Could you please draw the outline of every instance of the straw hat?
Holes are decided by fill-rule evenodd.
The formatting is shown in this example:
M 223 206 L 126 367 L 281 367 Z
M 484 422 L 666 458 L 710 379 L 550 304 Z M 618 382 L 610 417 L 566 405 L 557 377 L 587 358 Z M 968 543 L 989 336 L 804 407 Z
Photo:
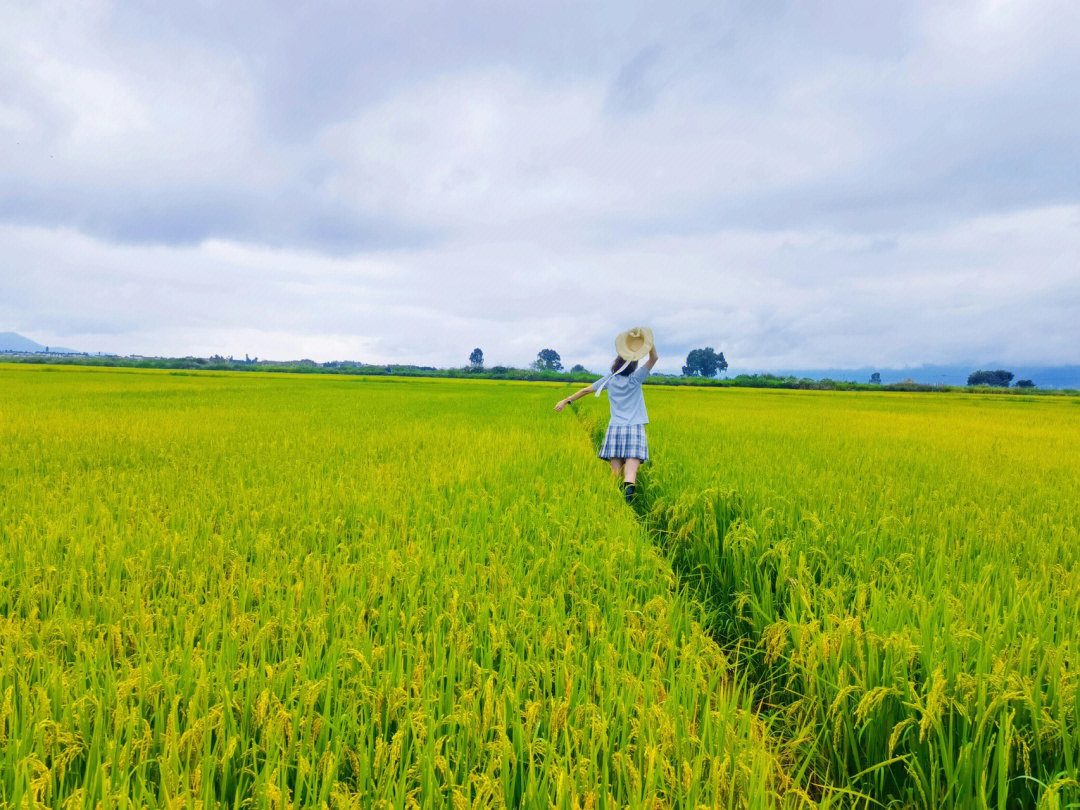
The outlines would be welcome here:
M 653 332 L 647 327 L 637 327 L 620 333 L 615 340 L 615 344 L 618 355 L 625 361 L 636 361 L 648 356 L 654 345 Z

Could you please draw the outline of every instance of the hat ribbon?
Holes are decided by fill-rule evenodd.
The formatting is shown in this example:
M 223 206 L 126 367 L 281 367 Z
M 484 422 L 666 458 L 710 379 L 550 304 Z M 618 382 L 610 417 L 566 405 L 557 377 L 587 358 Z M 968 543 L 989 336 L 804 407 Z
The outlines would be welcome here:
M 629 366 L 631 361 L 627 360 L 620 368 L 603 378 L 595 390 L 595 396 L 599 397 L 603 389 L 613 377 L 625 370 Z

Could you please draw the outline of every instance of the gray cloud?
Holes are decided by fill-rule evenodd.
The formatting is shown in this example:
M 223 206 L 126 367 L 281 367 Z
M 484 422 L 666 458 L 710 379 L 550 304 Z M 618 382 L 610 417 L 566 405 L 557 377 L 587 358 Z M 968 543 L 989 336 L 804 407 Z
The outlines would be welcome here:
M 657 44 L 653 44 L 641 50 L 622 67 L 612 83 L 607 99 L 607 107 L 616 112 L 635 112 L 652 106 L 658 91 L 655 78 L 650 74 L 650 70 L 660 57 L 661 47 Z
M 199 351 L 451 363 L 478 342 L 492 361 L 527 363 L 541 343 L 559 344 L 567 357 L 603 365 L 613 329 L 647 319 L 666 335 L 671 354 L 711 342 L 744 367 L 924 362 L 985 354 L 1030 361 L 1075 361 L 1080 171 L 1080 7 L 1072 2 L 726 3 L 659 9 L 651 4 L 247 4 L 37 4 L 0 7 L 0 329 L 17 328 L 44 342 L 171 353 Z

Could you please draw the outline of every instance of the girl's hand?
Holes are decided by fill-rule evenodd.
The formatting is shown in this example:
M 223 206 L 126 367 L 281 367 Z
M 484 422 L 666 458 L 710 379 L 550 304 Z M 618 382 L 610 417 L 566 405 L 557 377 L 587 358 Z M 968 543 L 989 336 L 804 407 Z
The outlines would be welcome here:
M 555 406 L 555 411 L 562 411 L 567 403 L 567 399 L 563 399 L 558 402 Z

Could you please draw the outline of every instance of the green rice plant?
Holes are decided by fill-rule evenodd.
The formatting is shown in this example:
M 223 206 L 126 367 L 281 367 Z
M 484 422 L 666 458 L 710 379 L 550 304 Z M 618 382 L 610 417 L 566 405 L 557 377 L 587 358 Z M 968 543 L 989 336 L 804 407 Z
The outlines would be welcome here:
M 706 606 L 709 629 L 727 642 L 751 671 L 759 703 L 788 735 L 801 738 L 819 776 L 894 806 L 929 808 L 1077 807 L 1080 746 L 1080 511 L 1080 410 L 1076 399 L 1021 400 L 970 395 L 649 389 L 651 461 L 645 468 L 640 511 L 654 536 Z M 598 404 L 584 405 L 586 420 L 601 420 Z
M 0 803 L 14 807 L 725 807 L 808 807 L 806 757 L 795 744 L 776 739 L 725 655 L 702 626 L 708 617 L 675 584 L 672 570 L 591 457 L 588 438 L 577 425 L 550 412 L 553 389 L 548 385 L 243 374 L 193 374 L 0 366 Z

